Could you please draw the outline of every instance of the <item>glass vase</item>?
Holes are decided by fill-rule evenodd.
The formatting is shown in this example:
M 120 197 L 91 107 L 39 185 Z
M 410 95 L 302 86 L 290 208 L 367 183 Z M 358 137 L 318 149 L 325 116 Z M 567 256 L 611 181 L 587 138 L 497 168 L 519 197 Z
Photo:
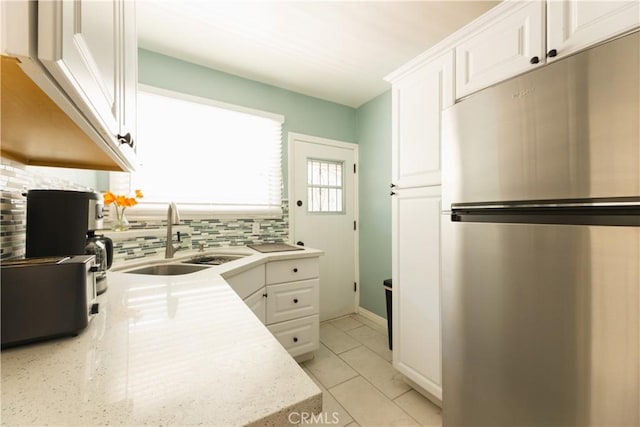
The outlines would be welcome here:
M 123 231 L 128 230 L 130 226 L 125 214 L 125 207 L 120 207 L 115 206 L 115 215 L 112 229 L 115 231 Z

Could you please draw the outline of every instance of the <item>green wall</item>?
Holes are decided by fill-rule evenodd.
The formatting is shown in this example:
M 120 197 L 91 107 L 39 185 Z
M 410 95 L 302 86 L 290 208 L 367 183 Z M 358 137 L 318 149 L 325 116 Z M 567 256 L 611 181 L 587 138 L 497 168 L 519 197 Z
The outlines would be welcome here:
M 383 317 L 387 317 L 382 280 L 391 277 L 391 206 L 389 198 L 391 138 L 391 95 L 390 90 L 357 109 L 311 97 L 222 72 L 139 48 L 139 82 L 145 84 L 224 102 L 284 115 L 283 136 L 283 169 L 285 192 L 287 188 L 287 132 L 294 132 L 359 144 L 360 280 L 360 306 Z
M 355 124 L 355 109 L 339 104 L 326 101 L 222 72 L 143 49 L 139 49 L 138 66 L 140 83 L 242 106 L 284 115 L 286 120 L 283 126 L 283 175 L 286 195 L 287 183 L 287 167 L 288 131 L 348 142 L 357 143 Z
M 359 152 L 360 173 L 359 182 L 360 243 L 359 247 L 360 279 L 360 306 L 381 316 L 386 318 L 385 298 L 382 281 L 391 277 L 391 199 L 389 194 L 391 177 L 391 91 L 388 91 L 356 109 L 356 123 Z

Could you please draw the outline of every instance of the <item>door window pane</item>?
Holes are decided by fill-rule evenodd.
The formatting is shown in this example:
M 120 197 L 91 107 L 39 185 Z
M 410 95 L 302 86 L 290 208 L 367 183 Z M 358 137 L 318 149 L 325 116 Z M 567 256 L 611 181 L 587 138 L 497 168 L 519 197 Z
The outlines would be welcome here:
M 344 192 L 342 176 L 343 176 L 343 162 L 330 161 L 326 160 L 307 159 L 307 188 L 308 198 L 307 202 L 308 212 L 319 213 L 344 213 Z

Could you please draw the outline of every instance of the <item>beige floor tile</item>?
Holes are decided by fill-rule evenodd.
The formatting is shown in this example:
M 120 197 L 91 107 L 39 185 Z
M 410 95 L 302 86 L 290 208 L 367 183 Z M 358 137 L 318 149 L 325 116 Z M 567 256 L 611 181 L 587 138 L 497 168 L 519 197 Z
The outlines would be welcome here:
M 362 323 L 370 327 L 380 333 L 386 336 L 387 332 L 386 324 L 385 326 L 384 326 L 377 323 L 371 320 L 370 319 L 358 314 L 353 314 L 352 317 Z
M 341 359 L 322 344 L 315 354 L 314 359 L 305 362 L 301 365 L 307 368 L 313 375 L 317 379 L 321 382 L 324 387 L 329 388 L 358 375 L 354 370 Z
M 342 318 L 331 321 L 329 323 L 342 330 L 345 331 L 359 327 L 363 326 L 363 323 L 356 319 L 351 316 L 347 316 Z
M 364 326 L 347 331 L 346 334 L 347 334 L 379 355 L 384 359 L 388 361 L 392 361 L 392 353 L 388 347 L 388 340 L 387 336 L 371 328 L 370 326 L 364 325 Z
M 427 426 L 442 427 L 442 414 L 441 409 L 423 396 L 415 390 L 411 390 L 395 399 L 394 402 L 414 418 L 423 426 Z
M 315 378 L 311 372 L 305 367 L 303 367 L 308 376 L 316 383 L 323 393 L 323 408 L 320 423 L 314 423 L 308 425 L 330 425 L 343 427 L 353 422 L 353 418 L 348 413 L 322 384 L 319 380 Z
M 358 341 L 330 323 L 325 323 L 320 326 L 320 341 L 336 354 L 352 349 L 361 345 Z
M 401 374 L 392 367 L 390 363 L 364 345 L 338 355 L 368 381 L 389 398 L 393 399 L 401 395 L 412 388 L 404 382 Z
M 377 426 L 418 426 L 417 422 L 393 402 L 363 378 L 359 376 L 329 389 L 338 402 L 347 410 L 359 425 L 368 427 Z

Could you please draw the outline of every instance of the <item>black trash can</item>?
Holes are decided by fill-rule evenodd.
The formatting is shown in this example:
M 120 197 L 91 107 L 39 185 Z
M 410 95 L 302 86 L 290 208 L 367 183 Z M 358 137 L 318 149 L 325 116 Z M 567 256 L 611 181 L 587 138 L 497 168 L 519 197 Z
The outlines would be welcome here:
M 389 349 L 392 350 L 392 290 L 392 279 L 387 279 L 383 281 L 385 291 L 386 303 L 387 318 L 388 334 L 388 339 Z

